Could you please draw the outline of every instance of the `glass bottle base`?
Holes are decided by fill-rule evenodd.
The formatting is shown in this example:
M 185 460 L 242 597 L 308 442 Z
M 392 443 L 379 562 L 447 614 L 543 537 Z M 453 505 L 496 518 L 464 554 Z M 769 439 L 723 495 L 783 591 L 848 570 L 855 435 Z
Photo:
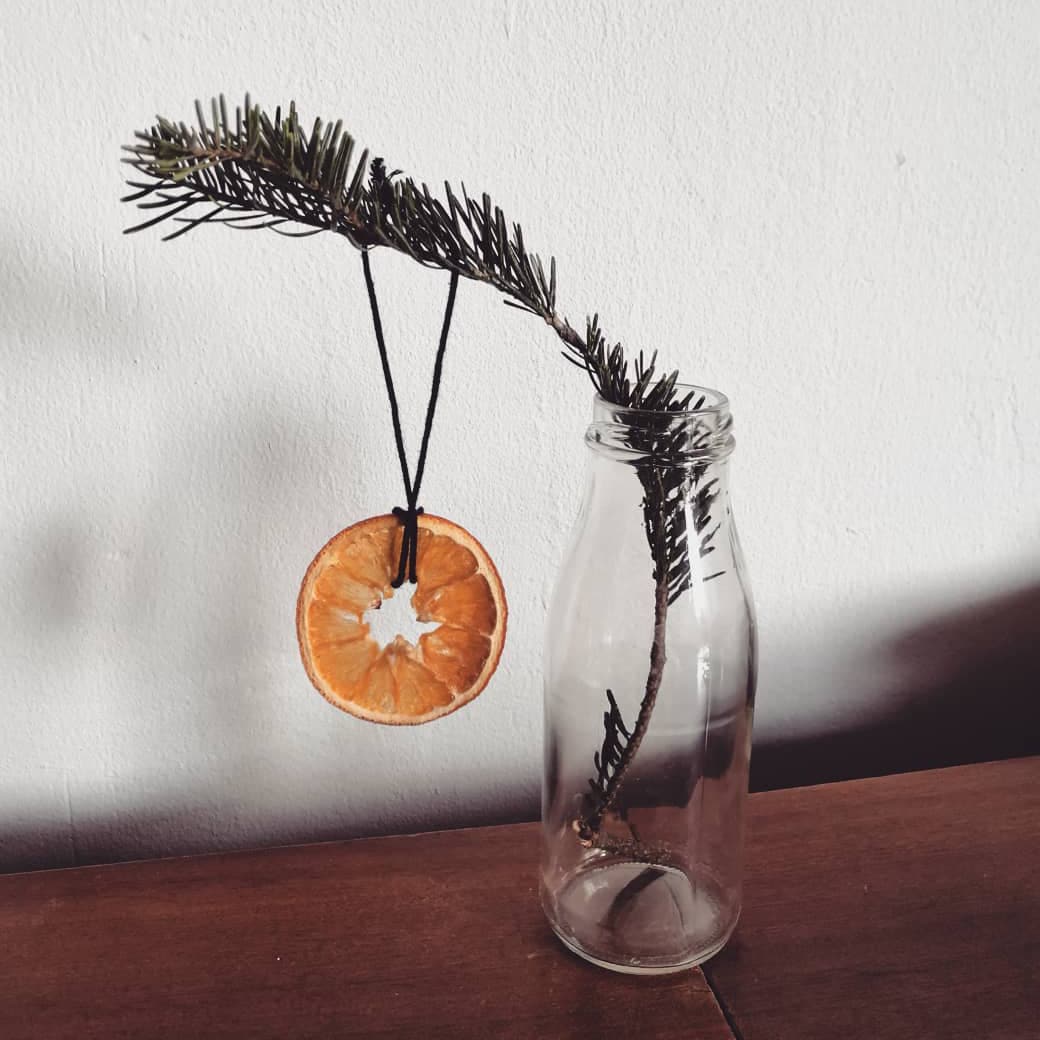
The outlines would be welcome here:
M 579 869 L 553 895 L 542 886 L 543 906 L 552 929 L 568 949 L 590 962 L 613 971 L 643 975 L 664 974 L 693 968 L 718 953 L 732 934 L 737 916 L 712 881 L 690 879 L 684 872 L 673 867 L 635 862 L 615 862 Z

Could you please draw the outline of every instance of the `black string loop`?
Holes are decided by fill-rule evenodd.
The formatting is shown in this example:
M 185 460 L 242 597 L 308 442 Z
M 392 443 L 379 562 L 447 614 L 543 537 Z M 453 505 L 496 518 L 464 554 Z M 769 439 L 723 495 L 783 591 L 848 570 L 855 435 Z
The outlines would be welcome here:
M 413 480 L 410 474 L 404 443 L 396 394 L 385 343 L 367 248 L 361 250 L 362 262 L 377 344 L 389 401 L 397 451 L 406 493 L 407 507 L 394 507 L 392 512 L 402 526 L 402 542 L 397 575 L 391 583 L 393 588 L 399 588 L 406 581 L 415 584 L 417 580 L 416 568 L 418 533 L 418 518 L 425 512 L 418 502 L 443 370 L 443 362 L 453 311 L 459 275 L 456 271 L 451 272 L 449 290 L 435 364 L 416 474 Z

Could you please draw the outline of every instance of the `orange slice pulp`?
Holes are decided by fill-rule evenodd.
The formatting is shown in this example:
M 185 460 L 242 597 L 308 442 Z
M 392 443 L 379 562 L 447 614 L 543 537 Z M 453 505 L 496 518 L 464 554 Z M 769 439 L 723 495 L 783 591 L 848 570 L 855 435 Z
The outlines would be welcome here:
M 478 540 L 461 527 L 445 519 L 423 513 L 419 518 L 416 554 L 416 584 L 410 600 L 418 621 L 438 623 L 438 627 L 420 636 L 416 646 L 400 635 L 381 649 L 363 616 L 395 593 L 408 595 L 408 584 L 395 591 L 390 584 L 397 571 L 403 531 L 394 515 L 374 516 L 337 533 L 317 555 L 304 576 L 297 604 L 297 635 L 304 667 L 317 690 L 336 707 L 363 719 L 386 724 L 420 724 L 447 715 L 475 698 L 485 688 L 499 661 L 506 630 L 507 608 L 503 586 L 494 564 Z

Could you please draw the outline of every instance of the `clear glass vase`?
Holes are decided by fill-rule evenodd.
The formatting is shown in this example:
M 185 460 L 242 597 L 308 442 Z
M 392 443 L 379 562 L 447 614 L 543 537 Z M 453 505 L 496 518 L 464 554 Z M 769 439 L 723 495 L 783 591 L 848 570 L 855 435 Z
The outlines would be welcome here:
M 576 953 L 606 968 L 633 973 L 667 972 L 694 966 L 720 951 L 732 932 L 740 912 L 744 806 L 747 792 L 756 665 L 755 620 L 728 491 L 728 461 L 734 446 L 728 400 L 710 389 L 695 389 L 693 411 L 651 412 L 619 408 L 596 397 L 593 421 L 585 435 L 590 460 L 584 499 L 549 609 L 545 654 L 544 755 L 541 891 L 544 910 L 558 937 Z

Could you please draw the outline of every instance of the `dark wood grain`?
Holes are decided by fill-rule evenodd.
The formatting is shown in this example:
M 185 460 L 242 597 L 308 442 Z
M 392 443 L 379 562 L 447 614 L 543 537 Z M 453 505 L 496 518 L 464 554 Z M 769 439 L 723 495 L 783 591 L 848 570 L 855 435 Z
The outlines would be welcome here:
M 1036 1040 L 1040 1035 L 1040 757 L 753 795 L 751 802 L 744 914 L 732 943 L 705 970 L 743 1040 Z
M 3 1040 L 73 1038 L 314 1038 L 378 1037 L 437 1038 L 625 1038 L 634 1035 L 726 1040 L 732 1036 L 699 970 L 652 980 L 617 976 L 592 967 L 564 952 L 543 921 L 536 890 L 537 827 L 514 826 L 0 877 L 0 1036 Z

